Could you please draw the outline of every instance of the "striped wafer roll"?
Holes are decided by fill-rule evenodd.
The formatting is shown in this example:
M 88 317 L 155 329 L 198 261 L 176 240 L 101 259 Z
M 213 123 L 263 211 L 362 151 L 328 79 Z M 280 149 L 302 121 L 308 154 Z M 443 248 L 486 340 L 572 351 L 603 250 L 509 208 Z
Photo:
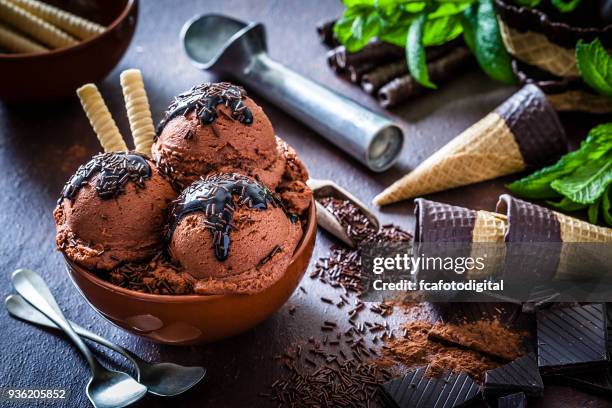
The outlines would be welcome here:
M 151 156 L 151 147 L 154 141 L 155 135 L 155 130 L 148 100 L 141 72 L 136 69 L 130 69 L 122 72 L 120 78 L 133 139 L 134 140 L 135 150 L 149 157 Z
M 32 14 L 54 25 L 67 33 L 72 35 L 77 38 L 83 40 L 94 36 L 100 34 L 105 31 L 106 27 L 46 3 L 36 0 L 8 0 L 12 3 L 18 6 Z
M 383 205 L 410 198 L 479 182 L 522 171 L 531 167 L 538 167 L 553 161 L 568 150 L 564 131 L 557 115 L 541 90 L 534 85 L 528 84 L 489 114 L 453 139 L 409 173 L 375 197 L 374 204 Z
M 75 39 L 63 31 L 49 23 L 14 4 L 8 0 L 0 0 L 0 20 L 10 25 L 27 34 L 36 40 L 54 49 L 61 48 L 78 44 Z
M 119 131 L 116 124 L 109 111 L 97 87 L 93 84 L 87 84 L 76 90 L 84 110 L 105 152 L 115 152 L 128 150 L 124 140 Z
M 503 243 L 506 230 L 506 216 L 481 210 L 474 210 L 432 201 L 420 198 L 416 198 L 415 203 L 416 222 L 414 236 L 415 242 L 439 243 L 456 242 L 473 243 L 461 245 L 459 252 L 453 251 L 452 247 L 442 246 L 442 251 L 450 250 L 453 256 L 469 256 L 475 259 L 481 257 L 487 259 L 486 268 L 481 271 L 475 269 L 469 270 L 467 276 L 471 278 L 482 278 L 488 276 L 497 271 L 502 264 L 505 256 L 505 245 L 493 245 Z
M 508 231 L 506 235 L 506 242 L 522 242 L 539 244 L 542 250 L 537 254 L 538 264 L 558 278 L 586 278 L 585 272 L 592 273 L 597 277 L 603 271 L 597 267 L 591 268 L 587 265 L 598 265 L 597 262 L 602 263 L 601 256 L 605 254 L 606 250 L 597 245 L 587 245 L 595 243 L 612 243 L 612 229 L 598 226 L 589 223 L 507 195 L 501 195 L 497 207 L 497 212 L 506 213 L 508 218 Z M 525 246 L 517 248 L 522 252 L 515 257 L 524 257 Z M 549 243 L 560 243 L 553 246 Z
M 47 48 L 25 37 L 2 24 L 0 24 L 0 48 L 17 53 L 28 53 L 49 51 Z

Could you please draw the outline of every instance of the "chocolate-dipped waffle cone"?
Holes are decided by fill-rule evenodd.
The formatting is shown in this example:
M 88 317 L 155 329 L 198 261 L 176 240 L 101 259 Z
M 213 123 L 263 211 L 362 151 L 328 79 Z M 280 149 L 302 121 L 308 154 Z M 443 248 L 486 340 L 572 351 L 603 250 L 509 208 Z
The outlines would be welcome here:
M 522 32 L 508 26 L 502 19 L 498 19 L 502 39 L 509 53 L 518 59 L 524 62 L 538 67 L 560 77 L 579 76 L 575 55 L 575 49 L 562 47 L 549 41 L 545 35 L 531 31 Z
M 522 171 L 529 167 L 538 167 L 552 161 L 566 152 L 567 148 L 564 131 L 557 115 L 546 99 L 545 95 L 535 85 L 526 85 L 492 112 L 453 139 L 409 173 L 374 198 L 374 204 L 383 205 L 417 196 L 471 184 Z
M 508 231 L 506 235 L 506 242 L 528 242 L 542 245 L 542 256 L 537 262 L 541 264 L 547 264 L 547 268 L 556 272 L 554 277 L 563 279 L 572 278 L 586 278 L 585 271 L 590 271 L 597 276 L 601 271 L 596 268 L 587 267 L 601 261 L 601 250 L 599 246 L 585 245 L 589 243 L 612 243 L 612 229 L 598 226 L 589 223 L 510 196 L 506 194 L 501 196 L 497 206 L 497 212 L 506 213 L 508 218 Z M 557 246 L 548 244 L 556 242 L 561 243 Z
M 575 111 L 597 113 L 608 113 L 612 112 L 612 98 L 581 90 L 571 90 L 556 94 L 547 94 L 547 97 L 552 106 L 558 111 Z

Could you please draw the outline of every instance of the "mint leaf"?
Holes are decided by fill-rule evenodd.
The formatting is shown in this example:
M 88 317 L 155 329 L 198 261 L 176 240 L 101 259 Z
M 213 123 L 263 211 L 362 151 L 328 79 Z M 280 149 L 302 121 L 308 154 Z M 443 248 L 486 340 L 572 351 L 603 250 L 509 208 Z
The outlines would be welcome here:
M 436 88 L 435 84 L 430 81 L 426 61 L 425 48 L 423 42 L 424 29 L 427 19 L 427 13 L 422 13 L 411 24 L 408 32 L 406 46 L 406 55 L 408 67 L 411 75 L 422 85 L 429 88 Z
M 590 205 L 589 206 L 587 212 L 589 222 L 593 224 L 596 224 L 598 219 L 598 213 L 600 205 L 599 200 L 594 203 Z
M 478 0 L 478 2 L 470 7 L 465 9 L 462 20 L 465 41 L 474 53 L 481 68 L 492 78 L 501 82 L 512 84 L 516 83 L 516 79 L 511 66 L 511 58 L 506 49 L 502 41 L 496 17 L 491 0 Z
M 551 0 L 552 4 L 561 12 L 564 13 L 568 13 L 572 11 L 580 4 L 581 0 Z
M 557 209 L 562 211 L 571 212 L 581 210 L 587 207 L 587 205 L 578 203 L 576 203 L 567 198 L 563 198 L 560 202 L 555 202 L 547 201 L 548 204 Z
M 603 46 L 598 37 L 592 42 L 587 44 L 583 41 L 579 40 L 576 46 L 576 57 L 578 69 L 583 80 L 593 89 L 599 93 L 606 96 L 612 97 L 612 57 Z
M 514 4 L 515 3 L 520 6 L 531 7 L 529 8 L 534 7 L 540 4 L 541 2 L 541 0 L 514 0 Z
M 603 193 L 612 181 L 612 149 L 608 153 L 598 159 L 584 163 L 571 174 L 552 182 L 551 186 L 554 190 L 577 203 L 590 204 L 594 203 Z
M 430 17 L 426 23 L 423 38 L 423 42 L 424 46 L 429 46 L 440 45 L 452 40 L 460 35 L 463 30 L 460 17 L 456 15 L 449 15 L 447 16 L 441 16 L 433 18 Z
M 590 131 L 585 141 L 582 142 L 580 148 L 561 157 L 559 161 L 554 165 L 543 168 L 524 178 L 505 186 L 511 191 L 517 195 L 527 198 L 536 199 L 547 199 L 559 197 L 559 193 L 549 186 L 555 180 L 569 174 L 590 161 L 597 160 L 607 152 L 612 149 L 612 123 L 608 123 L 597 126 Z
M 606 224 L 612 227 L 612 214 L 611 210 L 612 204 L 611 206 L 612 185 L 609 185 L 607 189 L 602 198 L 601 203 L 603 218 Z

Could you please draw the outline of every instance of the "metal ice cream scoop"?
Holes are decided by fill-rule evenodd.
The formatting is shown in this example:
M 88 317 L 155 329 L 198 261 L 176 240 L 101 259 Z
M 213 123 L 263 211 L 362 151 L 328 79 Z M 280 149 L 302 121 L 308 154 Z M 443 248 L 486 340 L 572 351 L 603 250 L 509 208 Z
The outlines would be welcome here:
M 223 75 L 228 75 L 244 83 L 260 95 L 313 129 L 340 148 L 376 172 L 385 171 L 396 161 L 403 144 L 403 134 L 401 129 L 385 117 L 371 111 L 351 100 L 298 74 L 270 58 L 267 53 L 265 29 L 261 23 L 243 22 L 227 16 L 215 14 L 206 14 L 186 22 L 181 34 L 184 50 L 193 64 L 200 69 Z
M 377 218 L 369 209 L 366 205 L 349 192 L 330 180 L 309 179 L 307 183 L 314 195 L 317 213 L 317 221 L 318 225 L 351 247 L 355 247 L 356 244 L 342 225 L 336 216 L 329 211 L 318 200 L 329 197 L 343 200 L 347 200 L 360 209 L 372 224 L 377 231 L 381 227 Z

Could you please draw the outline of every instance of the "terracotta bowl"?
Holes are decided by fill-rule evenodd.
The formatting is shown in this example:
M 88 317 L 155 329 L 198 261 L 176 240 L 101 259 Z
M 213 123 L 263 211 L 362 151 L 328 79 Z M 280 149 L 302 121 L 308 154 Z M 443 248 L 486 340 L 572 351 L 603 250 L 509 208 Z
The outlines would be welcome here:
M 81 42 L 77 45 L 42 53 L 16 54 L 0 54 L 0 71 L 6 80 L 0 81 L 0 99 L 8 103 L 46 103 L 74 95 L 75 90 L 84 83 L 101 81 L 117 64 L 131 42 L 136 27 L 138 11 L 138 0 L 90 0 L 84 1 L 50 0 L 50 3 L 108 27 L 104 33 Z
M 276 284 L 260 293 L 253 295 L 164 295 L 146 294 L 119 287 L 101 279 L 85 269 L 67 260 L 69 276 L 82 295 L 96 311 L 120 328 L 158 343 L 181 345 L 203 344 L 228 337 L 245 331 L 263 321 L 282 306 L 296 289 L 308 266 L 313 251 L 316 235 L 316 219 L 314 201 L 310 207 L 307 222 L 302 240 L 296 249 L 287 271 Z

